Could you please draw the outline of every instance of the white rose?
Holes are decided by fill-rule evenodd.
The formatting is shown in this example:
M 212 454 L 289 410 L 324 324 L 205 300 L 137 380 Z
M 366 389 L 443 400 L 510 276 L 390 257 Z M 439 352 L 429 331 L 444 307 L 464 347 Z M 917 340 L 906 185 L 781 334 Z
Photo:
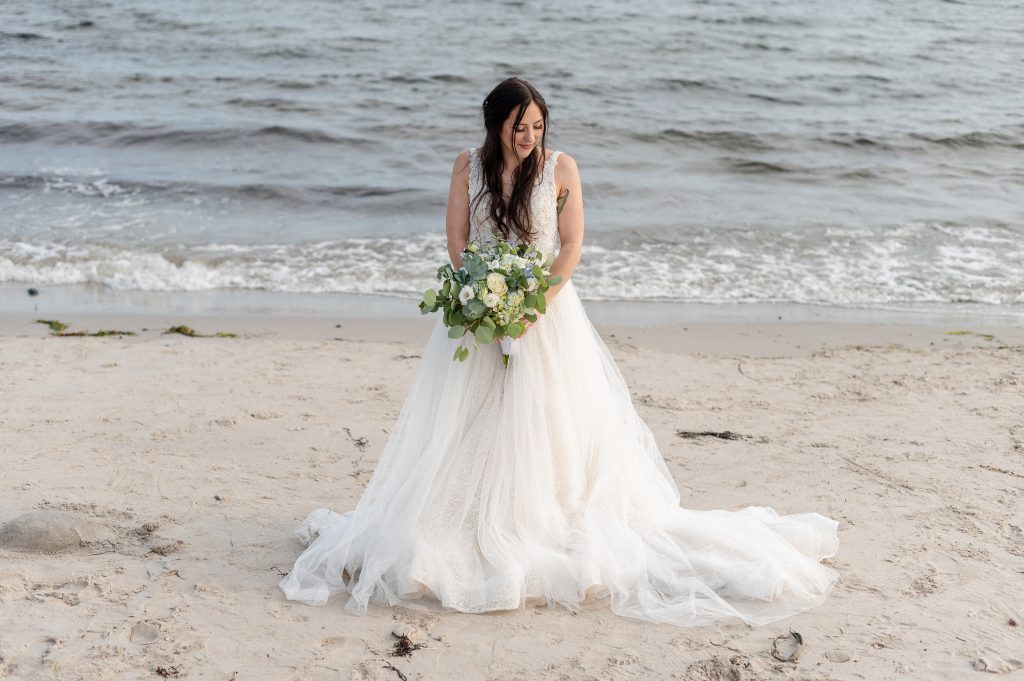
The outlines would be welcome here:
M 459 296 L 459 300 L 462 305 L 466 305 L 465 304 L 476 296 L 472 287 L 468 285 L 464 285 L 460 291 Z
M 501 300 L 498 295 L 492 292 L 488 292 L 482 299 L 483 303 L 489 308 L 493 308 L 499 304 Z
M 497 294 L 504 294 L 507 290 L 507 285 L 504 276 L 498 273 L 489 273 L 486 278 L 487 286 L 491 291 Z
M 538 282 L 536 279 L 531 277 L 528 281 L 527 288 L 528 291 L 532 291 L 536 290 L 538 286 Z

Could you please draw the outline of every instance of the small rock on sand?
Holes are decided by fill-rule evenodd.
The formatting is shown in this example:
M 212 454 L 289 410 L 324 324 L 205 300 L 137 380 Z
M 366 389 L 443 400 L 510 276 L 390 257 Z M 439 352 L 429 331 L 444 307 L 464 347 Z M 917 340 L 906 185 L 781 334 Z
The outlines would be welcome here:
M 135 643 L 146 645 L 153 643 L 157 640 L 159 633 L 158 627 L 145 622 L 140 621 L 133 626 L 131 631 L 130 640 Z
M 60 511 L 44 510 L 24 513 L 12 519 L 0 528 L 0 548 L 27 553 L 52 554 L 74 551 L 95 544 L 115 545 L 115 535 L 107 526 L 80 514 Z
M 394 627 L 392 632 L 394 636 L 400 638 L 404 636 L 413 644 L 422 644 L 426 642 L 428 637 L 426 633 L 414 625 L 407 623 L 400 623 Z

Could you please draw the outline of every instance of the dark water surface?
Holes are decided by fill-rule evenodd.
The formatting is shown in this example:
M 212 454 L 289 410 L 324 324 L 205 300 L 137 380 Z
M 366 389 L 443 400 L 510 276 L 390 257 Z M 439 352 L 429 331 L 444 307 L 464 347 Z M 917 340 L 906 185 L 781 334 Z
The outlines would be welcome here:
M 1024 4 L 1017 2 L 646 2 L 343 2 L 5 1 L 0 10 L 0 284 L 99 284 L 120 290 L 203 291 L 224 288 L 295 292 L 415 294 L 430 284 L 435 266 L 444 260 L 444 211 L 454 155 L 482 140 L 479 105 L 489 88 L 508 74 L 528 78 L 545 94 L 551 111 L 548 145 L 576 157 L 585 184 L 587 243 L 575 280 L 584 299 L 692 302 L 789 302 L 874 308 L 984 310 L 1024 317 Z

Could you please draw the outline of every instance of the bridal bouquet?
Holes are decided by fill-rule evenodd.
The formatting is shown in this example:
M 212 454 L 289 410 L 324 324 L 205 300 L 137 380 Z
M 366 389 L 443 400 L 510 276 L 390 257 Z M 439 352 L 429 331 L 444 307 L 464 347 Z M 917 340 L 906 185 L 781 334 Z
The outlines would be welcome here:
M 509 358 L 517 349 L 512 339 L 518 338 L 525 330 L 524 320 L 535 323 L 538 314 L 546 311 L 545 290 L 561 281 L 561 277 L 550 272 L 552 258 L 525 244 L 514 245 L 502 238 L 484 248 L 471 242 L 463 252 L 463 266 L 457 270 L 448 263 L 437 270 L 437 279 L 442 282 L 439 289 L 427 289 L 419 306 L 423 315 L 442 309 L 449 338 L 459 339 L 470 333 L 476 343 L 486 345 L 497 339 L 501 342 L 504 363 L 507 368 Z M 464 361 L 470 352 L 464 343 L 459 343 L 452 360 Z

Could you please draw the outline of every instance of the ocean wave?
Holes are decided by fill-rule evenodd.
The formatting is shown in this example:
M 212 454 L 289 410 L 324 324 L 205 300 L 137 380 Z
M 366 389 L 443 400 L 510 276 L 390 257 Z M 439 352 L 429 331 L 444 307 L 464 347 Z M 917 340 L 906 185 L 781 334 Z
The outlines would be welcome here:
M 590 240 L 573 277 L 582 297 L 589 300 L 701 302 L 783 302 L 866 306 L 911 303 L 978 303 L 1008 306 L 1024 306 L 1024 239 L 1011 227 L 914 223 L 881 233 L 871 230 L 829 228 L 797 231 L 745 230 L 698 232 L 670 241 L 631 236 Z M 0 282 L 49 285 L 94 283 L 125 290 L 194 291 L 231 288 L 288 292 L 390 294 L 415 296 L 433 284 L 433 272 L 447 257 L 443 235 L 428 234 L 405 237 L 353 238 L 297 244 L 256 245 L 218 244 L 156 248 L 126 248 L 108 244 L 0 240 Z
M 211 201 L 227 197 L 243 200 L 262 200 L 294 205 L 303 204 L 314 205 L 342 197 L 369 199 L 418 193 L 419 189 L 410 187 L 388 187 L 368 185 L 291 185 L 260 183 L 245 183 L 234 185 L 179 181 L 144 182 L 109 178 L 99 169 L 44 168 L 37 174 L 14 175 L 0 178 L 0 190 L 40 190 L 44 192 L 57 191 L 80 196 L 109 198 L 125 195 L 170 195 L 194 197 L 208 197 Z
M 676 128 L 666 128 L 657 133 L 628 133 L 631 138 L 641 142 L 662 145 L 676 145 L 684 147 L 698 147 L 703 146 L 732 151 L 766 151 L 775 149 L 775 145 L 763 137 L 755 134 L 736 130 L 683 130 Z
M 1017 149 L 1024 149 L 1024 126 L 1016 126 L 1012 131 L 1006 133 L 986 131 L 973 131 L 956 135 L 942 136 L 913 133 L 911 137 L 937 145 L 953 148 L 990 148 L 999 147 Z
M 363 137 L 343 136 L 318 129 L 279 125 L 244 128 L 200 128 L 188 129 L 165 126 L 147 126 L 128 123 L 98 121 L 94 122 L 57 122 L 11 123 L 0 125 L 0 143 L 25 143 L 43 140 L 57 144 L 93 144 L 115 148 L 147 145 L 177 148 L 241 147 L 260 142 L 300 143 L 314 145 L 335 145 L 366 150 L 375 147 L 377 143 Z

